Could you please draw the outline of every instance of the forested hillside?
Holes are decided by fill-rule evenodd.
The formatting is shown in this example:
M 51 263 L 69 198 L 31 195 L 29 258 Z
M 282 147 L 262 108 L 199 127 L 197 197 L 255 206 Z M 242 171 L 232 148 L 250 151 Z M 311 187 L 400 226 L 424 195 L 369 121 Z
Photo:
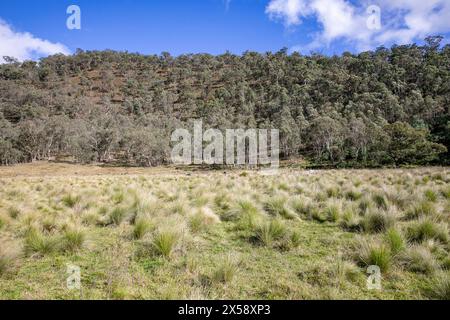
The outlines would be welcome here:
M 450 45 L 441 46 L 441 37 L 429 37 L 424 46 L 411 45 L 380 48 L 372 52 L 329 57 L 318 54 L 303 56 L 297 53 L 288 54 L 287 50 L 263 54 L 248 52 L 241 55 L 225 54 L 217 56 L 202 54 L 173 57 L 167 53 L 149 56 L 112 51 L 86 52 L 79 50 L 72 56 L 55 55 L 36 62 L 28 61 L 20 63 L 11 58 L 0 67 L 0 163 L 4 165 L 69 156 L 81 163 L 114 161 L 126 164 L 152 166 L 170 162 L 170 134 L 175 128 L 190 127 L 194 119 L 203 118 L 204 127 L 227 128 L 280 128 L 281 158 L 305 157 L 313 163 L 341 166 L 367 166 L 417 164 L 448 164 L 450 140 Z

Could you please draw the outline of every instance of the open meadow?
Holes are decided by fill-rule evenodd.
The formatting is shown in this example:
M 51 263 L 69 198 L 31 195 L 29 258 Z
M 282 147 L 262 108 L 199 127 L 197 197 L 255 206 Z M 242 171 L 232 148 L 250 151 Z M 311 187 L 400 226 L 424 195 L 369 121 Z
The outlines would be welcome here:
M 255 171 L 183 171 L 172 169 L 133 169 L 53 164 L 32 164 L 0 168 L 0 299 L 450 299 L 450 168 L 434 168 L 377 170 L 340 170 L 314 171 L 281 169 L 277 175 L 264 176 Z M 381 269 L 381 290 L 367 288 L 367 268 L 374 265 Z M 67 285 L 68 265 L 80 267 L 81 289 L 70 289 Z

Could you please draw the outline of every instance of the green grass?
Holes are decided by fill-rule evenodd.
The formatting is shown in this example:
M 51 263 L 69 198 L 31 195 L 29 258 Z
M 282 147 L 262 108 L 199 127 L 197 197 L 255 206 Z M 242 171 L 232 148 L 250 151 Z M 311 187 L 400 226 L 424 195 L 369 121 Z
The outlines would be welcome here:
M 276 176 L 263 176 L 250 171 L 242 177 L 239 171 L 194 171 L 187 174 L 182 170 L 152 169 L 129 169 L 141 171 L 134 175 L 92 174 L 28 178 L 0 179 L 0 216 L 4 224 L 0 231 L 0 299 L 283 299 L 444 299 L 448 293 L 446 278 L 450 267 L 449 261 L 448 200 L 443 193 L 448 187 L 450 172 L 442 168 L 381 170 L 326 170 L 311 172 L 284 168 Z M 65 286 L 67 264 L 78 265 L 82 271 L 82 291 L 69 291 Z M 366 290 L 367 268 L 377 264 L 383 271 L 382 290 Z M 70 206 L 60 201 L 65 194 L 78 199 Z M 438 197 L 434 200 L 426 196 L 427 190 L 433 190 Z M 387 206 L 385 211 L 382 200 L 377 201 L 375 195 L 382 195 Z M 441 173 L 443 179 L 430 179 L 435 173 Z M 11 215 L 11 207 L 21 211 Z

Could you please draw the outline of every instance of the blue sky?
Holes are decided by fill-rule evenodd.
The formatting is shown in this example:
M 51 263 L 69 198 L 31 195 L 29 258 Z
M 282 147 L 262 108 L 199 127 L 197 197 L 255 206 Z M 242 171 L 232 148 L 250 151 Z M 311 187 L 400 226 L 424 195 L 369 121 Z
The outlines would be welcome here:
M 305 53 L 316 50 L 327 55 L 349 50 L 355 52 L 393 43 L 417 41 L 429 34 L 439 33 L 448 36 L 450 31 L 450 0 L 378 0 L 374 1 L 334 0 L 144 0 L 1 0 L 0 5 L 0 56 L 12 54 L 22 60 L 27 58 L 41 56 L 59 51 L 66 53 L 74 52 L 76 48 L 91 50 L 111 49 L 152 54 L 167 51 L 175 55 L 202 52 L 218 54 L 228 51 L 239 53 L 249 50 L 262 52 L 275 51 L 285 47 Z M 366 30 L 367 7 L 374 3 L 381 9 L 382 30 Z M 82 30 L 70 30 L 66 29 L 67 7 L 74 4 L 81 8 Z M 427 19 L 433 19 L 433 25 L 427 24 Z

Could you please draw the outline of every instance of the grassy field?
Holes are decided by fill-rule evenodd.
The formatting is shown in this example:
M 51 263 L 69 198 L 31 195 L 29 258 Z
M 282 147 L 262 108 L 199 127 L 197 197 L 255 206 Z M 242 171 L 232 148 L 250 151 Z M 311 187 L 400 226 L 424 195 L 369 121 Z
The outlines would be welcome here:
M 59 164 L 40 164 L 0 168 L 0 299 L 450 299 L 450 243 L 449 239 L 450 205 L 450 169 L 434 168 L 391 170 L 350 170 L 308 171 L 284 169 L 274 176 L 264 176 L 252 171 L 189 172 L 172 169 L 137 169 L 88 167 Z M 368 290 L 367 285 L 367 266 L 378 265 L 382 272 L 382 290 Z M 68 264 L 81 267 L 81 290 L 69 290 L 66 283 Z

